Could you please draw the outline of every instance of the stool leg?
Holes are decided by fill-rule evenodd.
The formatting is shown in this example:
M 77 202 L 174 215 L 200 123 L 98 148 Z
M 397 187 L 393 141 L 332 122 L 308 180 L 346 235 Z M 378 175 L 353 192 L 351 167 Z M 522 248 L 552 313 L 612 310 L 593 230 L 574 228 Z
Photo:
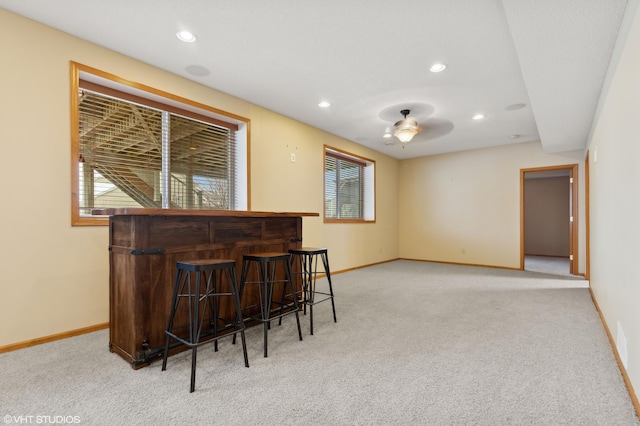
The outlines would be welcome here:
M 296 263 L 296 260 L 299 260 L 300 266 L 300 274 L 301 278 L 302 294 L 304 309 L 304 313 L 306 316 L 306 304 L 304 304 L 304 298 L 306 297 L 304 291 L 305 282 L 303 273 L 302 258 L 296 255 L 291 255 L 288 262 L 291 272 L 291 276 L 293 276 L 293 264 Z M 287 292 L 287 285 L 283 284 L 280 305 L 280 316 L 284 311 L 284 306 L 286 298 Z M 292 299 L 297 299 L 298 296 L 294 291 L 291 295 Z M 282 325 L 282 316 L 279 319 L 278 325 Z M 292 286 L 295 290 L 295 281 Z
M 282 314 L 284 313 L 284 309 L 286 297 L 287 287 L 286 285 L 283 285 L 282 288 L 280 303 L 280 316 L 278 320 L 279 327 L 282 323 Z M 292 294 L 292 298 L 296 298 L 295 294 Z
M 204 322 L 207 305 L 209 305 L 209 315 L 210 313 L 209 325 L 213 328 L 214 342 L 214 351 L 218 352 L 218 341 L 214 338 L 218 336 L 218 324 L 219 314 L 220 298 L 218 295 L 218 288 L 221 281 L 221 271 L 212 270 L 208 276 L 205 271 L 200 272 L 206 281 L 206 287 L 204 292 L 199 300 L 204 302 L 202 309 L 201 316 L 199 320 L 200 328 L 198 334 L 201 335 L 202 330 L 202 326 Z M 209 299 L 213 299 L 210 302 Z
M 284 260 L 283 263 L 285 270 L 285 277 L 287 281 L 293 295 L 295 296 L 295 291 L 291 271 L 290 264 L 288 260 Z M 299 317 L 299 307 L 296 296 L 293 299 L 296 320 L 299 337 L 299 340 L 302 341 L 303 340 Z
M 316 286 L 317 269 L 318 265 L 318 260 L 317 256 L 313 255 L 309 255 L 309 277 L 308 294 L 310 318 L 310 334 L 313 335 L 313 309 L 315 296 Z M 313 264 L 315 259 L 315 265 Z
M 214 337 L 214 351 L 217 352 L 218 350 L 218 342 L 217 338 L 218 334 L 218 327 L 219 307 L 220 299 L 218 296 L 214 296 L 211 305 L 213 324 L 212 322 Z M 221 284 L 221 278 L 222 280 L 221 271 L 219 274 L 215 271 L 211 271 L 212 280 L 212 284 L 211 291 L 214 295 L 218 293 L 218 288 Z
M 262 278 L 264 291 L 264 298 L 261 302 L 261 306 L 263 323 L 264 357 L 268 357 L 268 338 L 269 320 L 271 305 L 271 301 L 273 289 L 273 283 L 275 267 L 269 268 L 269 262 L 262 262 L 261 265 Z
M 245 328 L 241 310 L 240 299 L 235 268 L 226 270 L 227 281 L 231 287 L 232 295 L 236 311 L 236 327 L 240 329 L 241 339 L 244 358 L 246 368 L 249 367 L 248 354 L 247 354 L 245 334 Z M 234 340 L 236 335 L 234 332 Z
M 331 300 L 332 308 L 333 313 L 334 323 L 337 322 L 336 312 L 335 308 L 334 297 L 330 272 L 329 262 L 327 253 L 322 253 L 321 256 L 327 279 L 329 287 L 329 291 Z
M 190 393 L 193 393 L 195 388 L 195 376 L 196 370 L 195 365 L 196 367 L 197 350 L 197 346 L 192 347 L 192 359 L 191 376 Z
M 191 290 L 191 279 L 189 279 L 190 296 L 191 302 L 189 306 L 190 310 L 190 340 L 192 344 L 197 343 L 199 338 L 199 331 L 201 324 L 198 324 L 199 314 L 199 301 L 200 297 L 199 293 L 200 287 L 201 274 L 196 271 L 196 278 L 195 289 Z M 192 347 L 191 383 L 190 386 L 190 392 L 194 392 L 195 386 L 196 367 L 197 355 L 197 344 Z
M 238 285 L 238 297 L 241 302 L 242 300 L 242 295 L 244 290 L 245 284 L 248 274 L 249 263 L 245 260 L 243 260 L 242 263 L 240 281 Z M 232 339 L 232 344 L 236 345 L 236 333 L 234 333 Z M 233 273 L 235 276 L 235 269 Z
M 312 278 L 311 271 L 310 260 L 310 256 L 304 255 L 299 255 L 301 265 L 302 277 L 303 294 L 304 302 L 304 313 L 306 316 L 307 310 L 307 306 L 308 302 L 312 301 L 312 294 L 310 294 L 310 283 Z
M 174 319 L 177 308 L 178 302 L 178 294 L 184 286 L 184 282 L 181 287 L 180 284 L 182 275 L 182 271 L 179 269 L 177 269 L 174 284 L 174 288 L 172 297 L 171 308 L 167 328 L 167 332 L 172 332 Z M 163 358 L 162 371 L 166 370 L 167 361 L 169 348 L 170 338 L 169 334 L 165 333 L 165 345 L 163 353 Z

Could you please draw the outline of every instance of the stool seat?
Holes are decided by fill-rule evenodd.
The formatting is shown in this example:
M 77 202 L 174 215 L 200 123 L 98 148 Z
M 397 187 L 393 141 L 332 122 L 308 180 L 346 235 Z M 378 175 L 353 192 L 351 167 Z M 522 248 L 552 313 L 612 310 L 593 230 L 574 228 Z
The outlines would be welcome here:
M 178 261 L 177 264 L 177 268 L 188 271 L 205 271 L 218 270 L 228 268 L 235 268 L 235 261 L 228 259 L 196 259 L 198 260 Z
M 191 377 L 190 392 L 194 392 L 196 366 L 197 346 L 213 341 L 217 352 L 219 339 L 233 333 L 234 341 L 236 333 L 241 333 L 242 347 L 246 367 L 249 367 L 244 330 L 245 326 L 242 316 L 239 293 L 236 275 L 236 260 L 224 259 L 197 259 L 176 262 L 176 275 L 168 323 L 165 335 L 162 370 L 166 370 L 171 338 L 190 348 L 192 352 Z M 220 297 L 232 297 L 235 310 L 235 320 L 230 320 L 220 317 Z M 177 329 L 188 328 L 188 335 L 174 330 L 176 316 L 182 301 L 187 301 L 188 323 L 184 326 L 178 326 Z M 208 334 L 203 335 L 203 327 L 207 313 L 207 306 L 211 317 L 208 318 L 211 329 Z M 223 283 L 226 279 L 227 291 L 223 291 Z M 225 323 L 221 327 L 217 324 L 221 322 Z M 192 272 L 195 276 L 193 280 Z
M 289 260 L 289 253 L 273 252 L 263 252 L 261 253 L 247 254 L 243 255 L 243 260 L 263 262 L 279 260 L 284 259 Z
M 295 314 L 299 338 L 302 341 L 302 335 L 298 313 L 299 309 L 298 303 L 294 301 L 290 309 L 285 309 L 281 299 L 280 303 L 273 302 L 273 291 L 276 283 L 282 283 L 283 290 L 288 287 L 290 292 L 295 292 L 290 266 L 290 254 L 279 252 L 264 252 L 244 254 L 240 284 L 240 298 L 246 297 L 245 292 L 246 285 L 258 285 L 257 293 L 259 301 L 259 314 L 246 318 L 245 320 L 255 320 L 263 323 L 263 345 L 264 357 L 268 357 L 268 332 L 271 320 L 278 319 L 291 314 Z M 251 268 L 253 264 L 255 268 L 254 279 L 250 280 Z M 280 266 L 281 275 L 277 275 L 278 266 Z M 278 309 L 273 309 L 274 303 Z
M 295 249 L 290 249 L 287 251 L 291 254 L 305 254 L 312 255 L 324 253 L 326 253 L 329 251 L 325 248 L 305 247 L 301 247 L 303 248 Z
M 327 300 L 331 300 L 332 309 L 334 322 L 337 322 L 334 299 L 328 256 L 328 250 L 325 248 L 305 247 L 287 250 L 291 256 L 292 270 L 296 267 L 294 275 L 301 276 L 302 282 L 301 301 L 305 315 L 308 307 L 310 320 L 310 333 L 312 336 L 314 332 L 313 313 L 313 306 Z M 328 284 L 328 291 L 320 291 L 317 289 L 316 280 L 318 273 L 318 258 L 321 261 Z M 299 294 L 294 294 L 292 298 L 297 299 Z M 319 295 L 320 299 L 315 298 Z M 283 292 L 283 299 L 285 298 Z

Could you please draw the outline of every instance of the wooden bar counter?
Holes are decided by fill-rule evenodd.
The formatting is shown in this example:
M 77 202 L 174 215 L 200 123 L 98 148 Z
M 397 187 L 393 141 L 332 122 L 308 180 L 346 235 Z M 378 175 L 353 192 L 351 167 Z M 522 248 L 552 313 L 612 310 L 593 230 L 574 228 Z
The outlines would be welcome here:
M 162 355 L 177 261 L 195 259 L 218 258 L 235 259 L 238 270 L 238 279 L 243 254 L 270 251 L 286 252 L 291 248 L 300 248 L 302 239 L 302 216 L 319 216 L 319 213 L 287 213 L 213 210 L 195 210 L 120 208 L 116 209 L 93 209 L 92 215 L 109 215 L 109 250 L 110 272 L 109 286 L 110 308 L 110 349 L 132 364 L 132 368 L 141 368 Z M 254 295 L 245 293 L 242 301 L 243 309 L 255 305 Z M 229 305 L 220 308 L 222 317 L 234 314 Z

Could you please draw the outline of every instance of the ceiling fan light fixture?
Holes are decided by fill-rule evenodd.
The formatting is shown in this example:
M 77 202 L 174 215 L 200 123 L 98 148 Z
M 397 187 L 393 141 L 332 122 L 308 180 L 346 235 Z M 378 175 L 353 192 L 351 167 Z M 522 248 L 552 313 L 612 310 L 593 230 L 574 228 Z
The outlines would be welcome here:
M 394 128 L 395 126 L 394 136 L 398 138 L 401 142 L 406 143 L 410 142 L 414 136 L 418 133 L 418 125 L 415 120 L 406 118 L 410 111 L 411 110 L 402 110 L 401 113 L 405 118 L 395 123 Z

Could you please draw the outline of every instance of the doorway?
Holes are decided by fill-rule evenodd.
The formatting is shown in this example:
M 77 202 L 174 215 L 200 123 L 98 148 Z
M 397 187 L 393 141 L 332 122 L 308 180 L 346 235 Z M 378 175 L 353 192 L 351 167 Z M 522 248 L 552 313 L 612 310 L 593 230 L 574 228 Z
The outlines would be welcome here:
M 578 165 L 574 164 L 539 168 L 521 169 L 521 269 L 563 275 L 578 275 L 577 210 L 577 179 Z

